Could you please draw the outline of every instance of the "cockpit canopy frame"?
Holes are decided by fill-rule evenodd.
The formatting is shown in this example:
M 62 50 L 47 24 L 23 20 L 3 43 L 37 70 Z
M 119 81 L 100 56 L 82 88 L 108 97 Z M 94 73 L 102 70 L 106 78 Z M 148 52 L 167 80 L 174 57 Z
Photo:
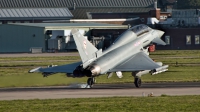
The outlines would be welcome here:
M 132 27 L 128 30 L 132 31 L 138 36 L 144 33 L 151 31 L 152 29 L 146 25 L 142 24 L 141 25 L 137 25 L 133 27 Z

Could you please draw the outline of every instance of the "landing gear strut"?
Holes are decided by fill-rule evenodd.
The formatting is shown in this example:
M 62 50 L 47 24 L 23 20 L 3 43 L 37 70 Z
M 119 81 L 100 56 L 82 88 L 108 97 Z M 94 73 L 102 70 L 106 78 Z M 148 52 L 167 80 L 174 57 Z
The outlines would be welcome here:
M 137 88 L 139 88 L 141 86 L 142 82 L 140 78 L 139 77 L 135 77 L 134 83 Z
M 90 77 L 89 79 L 88 77 L 87 83 L 90 88 L 91 88 L 96 81 L 94 77 Z

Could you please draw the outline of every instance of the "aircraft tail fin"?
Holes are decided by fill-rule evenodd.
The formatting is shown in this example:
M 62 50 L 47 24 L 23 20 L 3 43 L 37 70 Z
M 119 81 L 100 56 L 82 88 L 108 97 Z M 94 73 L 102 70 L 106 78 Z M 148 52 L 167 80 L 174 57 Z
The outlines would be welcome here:
M 91 61 L 95 58 L 96 60 L 96 54 L 98 51 L 98 49 L 94 46 L 76 29 L 72 29 L 71 32 L 75 41 L 77 48 L 78 51 L 80 55 L 81 59 L 83 63 L 83 67 L 84 65 L 85 67 L 90 64 L 90 60 Z

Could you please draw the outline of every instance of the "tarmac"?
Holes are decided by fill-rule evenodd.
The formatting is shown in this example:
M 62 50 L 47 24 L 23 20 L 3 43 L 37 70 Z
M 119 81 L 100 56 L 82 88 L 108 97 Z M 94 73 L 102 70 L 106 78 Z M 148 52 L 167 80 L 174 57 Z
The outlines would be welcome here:
M 133 83 L 125 84 L 97 84 L 92 87 L 94 88 L 86 88 L 82 87 L 86 84 L 73 84 L 69 86 L 63 86 L 43 87 L 31 87 L 11 88 L 1 88 L 0 91 L 0 100 L 20 100 L 41 99 L 48 99 L 79 98 L 84 98 L 105 97 L 118 97 L 127 96 L 142 97 L 155 96 L 168 95 L 172 96 L 187 95 L 200 95 L 200 82 L 179 82 L 175 83 L 144 83 L 141 88 L 136 88 Z

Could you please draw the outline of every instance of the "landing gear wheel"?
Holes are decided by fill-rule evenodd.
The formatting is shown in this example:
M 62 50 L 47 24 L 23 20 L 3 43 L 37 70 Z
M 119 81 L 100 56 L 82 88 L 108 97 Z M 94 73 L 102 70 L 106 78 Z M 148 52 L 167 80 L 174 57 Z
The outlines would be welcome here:
M 95 82 L 96 82 L 95 79 L 96 78 L 90 77 L 92 78 L 88 78 L 87 82 L 88 86 L 92 87 Z
M 134 83 L 137 88 L 139 88 L 141 86 L 142 82 L 140 78 L 136 77 Z

